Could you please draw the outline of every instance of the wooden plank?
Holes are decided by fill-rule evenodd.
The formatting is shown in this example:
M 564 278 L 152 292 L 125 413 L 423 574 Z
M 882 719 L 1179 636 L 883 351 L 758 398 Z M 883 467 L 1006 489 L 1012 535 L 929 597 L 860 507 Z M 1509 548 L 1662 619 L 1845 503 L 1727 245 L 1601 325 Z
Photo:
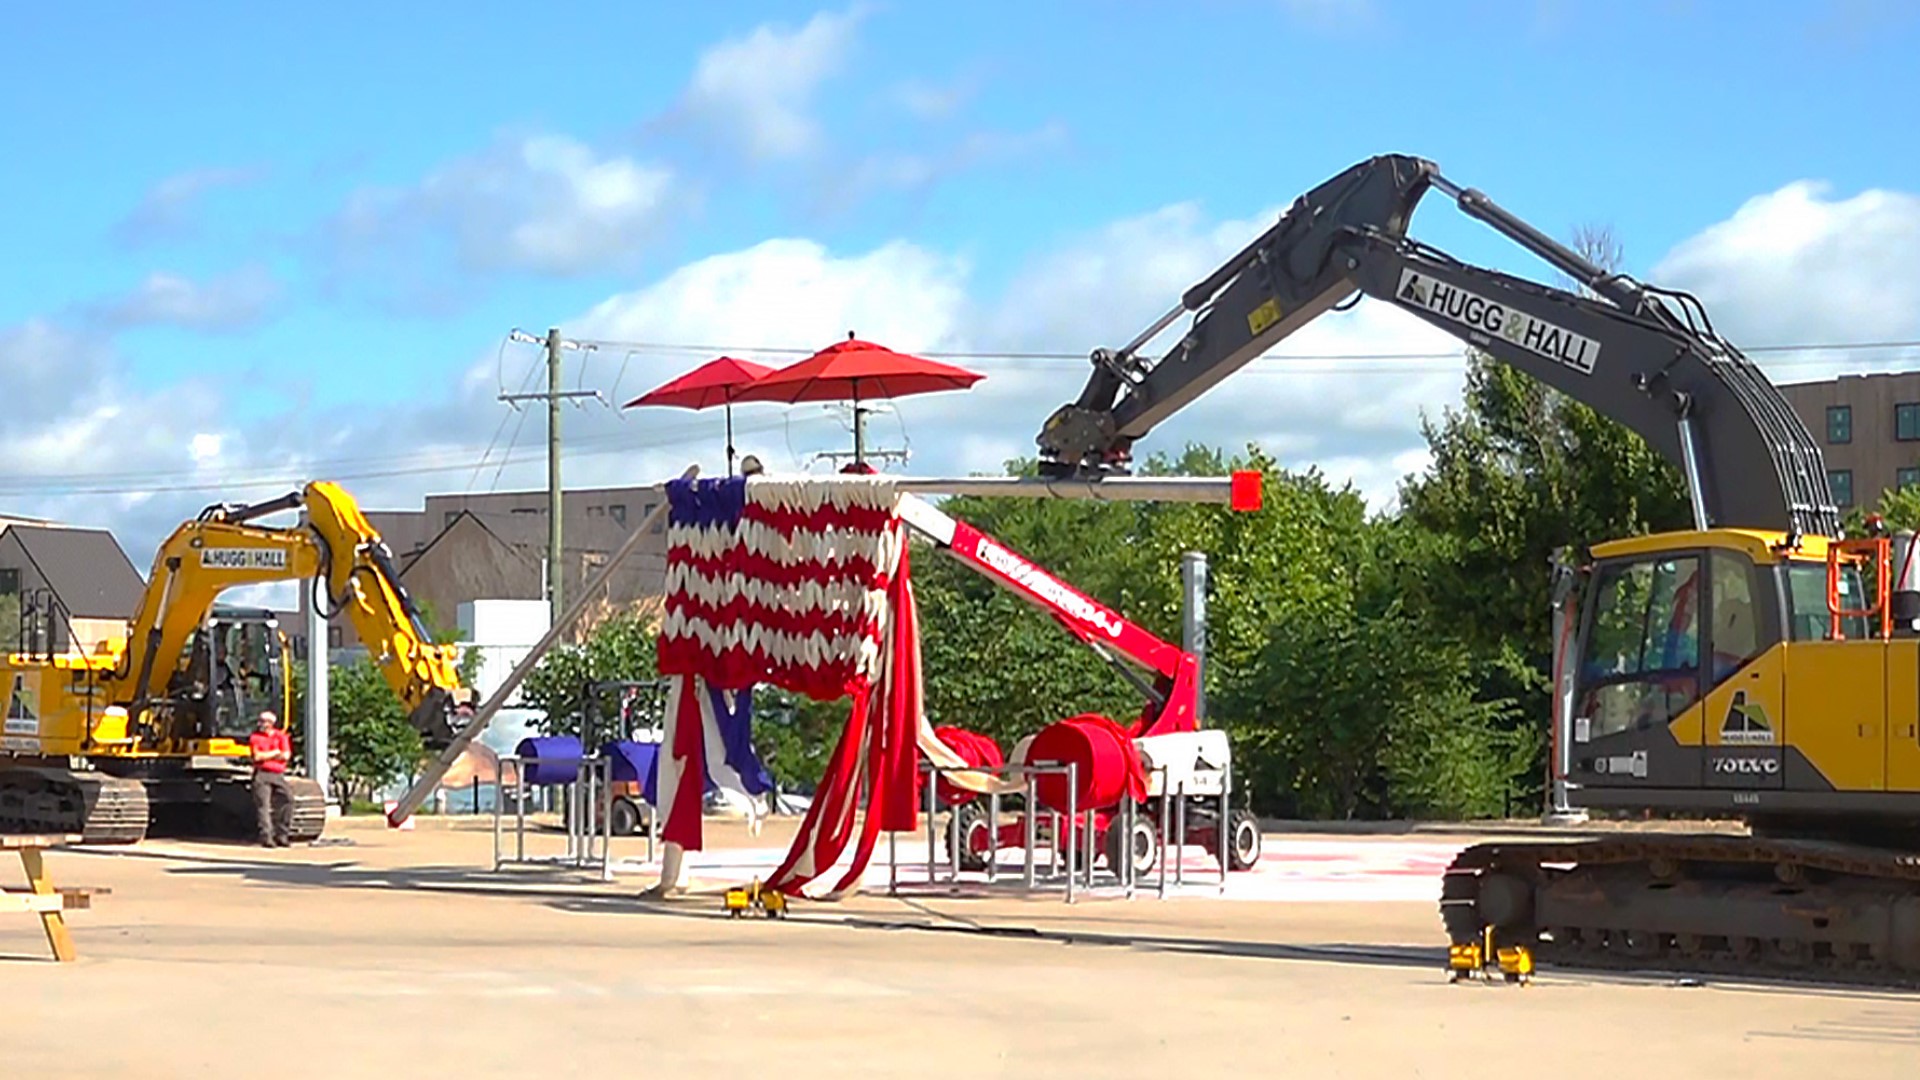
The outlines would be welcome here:
M 50 946 L 58 962 L 71 962 L 78 958 L 61 910 L 40 911 L 40 918 Z M 47 873 L 41 850 L 36 847 L 21 847 L 19 852 L 32 892 L 41 896 L 58 896 Z
M 0 850 L 44 849 L 63 845 L 79 843 L 83 838 L 76 834 L 0 834 Z
M 45 895 L 20 891 L 0 892 L 0 914 L 25 913 L 34 913 L 41 914 L 67 909 L 66 898 L 60 895 Z
M 49 895 L 16 889 L 0 889 L 0 913 L 35 913 L 48 910 L 90 910 L 92 897 L 97 894 L 110 893 L 107 889 L 80 887 L 56 887 L 55 892 Z

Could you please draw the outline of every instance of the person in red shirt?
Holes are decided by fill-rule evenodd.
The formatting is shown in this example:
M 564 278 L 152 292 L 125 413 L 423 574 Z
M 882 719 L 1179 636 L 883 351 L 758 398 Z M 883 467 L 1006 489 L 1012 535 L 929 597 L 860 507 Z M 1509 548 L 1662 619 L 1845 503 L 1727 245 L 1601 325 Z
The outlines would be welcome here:
M 257 718 L 257 727 L 249 741 L 254 770 L 252 793 L 257 815 L 257 835 L 263 847 L 285 847 L 291 845 L 292 798 L 285 776 L 292 755 L 289 735 L 277 727 L 277 717 L 272 711 L 262 711 Z

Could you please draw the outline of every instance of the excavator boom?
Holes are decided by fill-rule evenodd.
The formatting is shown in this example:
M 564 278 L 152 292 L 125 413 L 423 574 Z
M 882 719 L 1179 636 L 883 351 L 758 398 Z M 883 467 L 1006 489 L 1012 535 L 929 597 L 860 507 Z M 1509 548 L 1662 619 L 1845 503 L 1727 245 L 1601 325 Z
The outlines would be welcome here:
M 342 610 L 416 726 L 431 742 L 452 737 L 450 711 L 464 692 L 457 669 L 455 646 L 435 644 L 418 609 L 401 585 L 388 548 L 350 495 L 333 482 L 317 481 L 286 497 L 247 507 L 214 506 L 177 528 L 157 553 L 146 591 L 132 625 L 127 653 L 109 693 L 136 715 L 167 692 L 179 660 L 222 592 L 241 585 L 289 580 L 310 581 L 315 604 L 329 617 Z M 306 523 L 293 529 L 255 524 L 257 518 L 297 507 L 306 511 Z
M 1093 353 L 1094 370 L 1079 398 L 1050 416 L 1038 438 L 1045 473 L 1062 476 L 1125 469 L 1135 440 L 1310 322 L 1358 293 L 1392 304 L 1595 408 L 1633 430 L 1683 471 L 1694 501 L 1696 528 L 1742 527 L 1836 536 L 1840 527 L 1817 441 L 1762 373 L 1713 329 L 1697 299 L 1602 270 L 1475 191 L 1454 186 L 1427 160 L 1390 154 L 1359 163 L 1298 199 L 1271 229 L 1184 295 L 1180 304 L 1122 349 Z M 1431 188 L 1452 196 L 1463 212 L 1488 224 L 1555 267 L 1583 292 L 1551 287 L 1461 261 L 1407 236 L 1413 210 Z M 1190 328 L 1163 357 L 1149 359 L 1139 351 L 1187 312 L 1194 316 Z

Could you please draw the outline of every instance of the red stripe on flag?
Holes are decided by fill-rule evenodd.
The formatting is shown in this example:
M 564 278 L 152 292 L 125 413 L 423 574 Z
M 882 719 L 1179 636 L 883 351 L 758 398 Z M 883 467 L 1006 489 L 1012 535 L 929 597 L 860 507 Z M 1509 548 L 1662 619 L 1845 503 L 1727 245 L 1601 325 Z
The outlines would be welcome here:
M 681 678 L 678 689 L 678 705 L 671 718 L 672 729 L 668 741 L 668 752 L 677 771 L 677 780 L 662 832 L 662 839 L 690 851 L 702 849 L 702 814 L 706 772 L 704 762 L 705 735 L 700 705 L 703 690 L 696 676 L 688 675 Z

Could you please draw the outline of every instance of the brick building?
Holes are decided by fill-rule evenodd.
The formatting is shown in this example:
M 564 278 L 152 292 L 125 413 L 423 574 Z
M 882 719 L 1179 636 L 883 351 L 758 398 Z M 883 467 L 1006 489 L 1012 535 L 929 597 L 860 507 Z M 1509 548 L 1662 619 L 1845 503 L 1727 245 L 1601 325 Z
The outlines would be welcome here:
M 538 600 L 544 597 L 549 522 L 546 492 L 528 491 L 426 496 L 421 510 L 369 510 L 366 515 L 391 548 L 404 586 L 442 629 L 454 630 L 460 604 L 478 600 Z M 562 546 L 563 600 L 569 606 L 644 517 L 664 501 L 664 487 L 656 486 L 567 490 L 563 498 Z M 665 567 L 665 528 L 659 522 L 603 591 L 601 602 L 612 610 L 644 605 L 661 593 Z M 299 610 L 281 620 L 298 656 L 306 656 L 306 611 L 312 595 L 302 587 Z M 353 649 L 359 644 L 342 616 L 329 629 L 329 649 Z
M 1825 381 L 1782 384 L 1780 390 L 1821 445 L 1830 483 L 1837 504 L 1843 508 L 1877 503 L 1883 491 L 1920 484 L 1920 371 L 1844 375 Z

